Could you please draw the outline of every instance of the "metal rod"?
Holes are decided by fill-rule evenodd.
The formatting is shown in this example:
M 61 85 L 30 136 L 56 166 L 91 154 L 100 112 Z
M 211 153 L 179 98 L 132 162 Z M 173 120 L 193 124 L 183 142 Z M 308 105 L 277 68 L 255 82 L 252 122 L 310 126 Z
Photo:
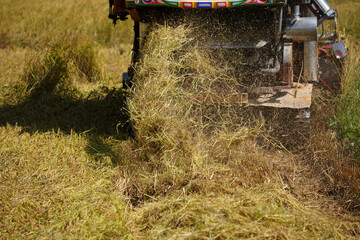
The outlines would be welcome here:
M 301 16 L 300 11 L 300 6 L 299 5 L 295 5 L 294 8 L 294 17 L 296 18 L 300 18 L 300 14 Z
M 283 16 L 283 7 L 281 7 L 280 10 L 279 24 L 278 29 L 278 38 L 281 38 L 282 32 Z

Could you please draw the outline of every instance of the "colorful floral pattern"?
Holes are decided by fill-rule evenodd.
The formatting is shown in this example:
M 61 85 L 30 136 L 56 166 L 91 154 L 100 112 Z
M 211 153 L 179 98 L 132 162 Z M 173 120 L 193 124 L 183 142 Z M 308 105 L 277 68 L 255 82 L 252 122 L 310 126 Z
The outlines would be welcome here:
M 183 8 L 225 8 L 238 6 L 243 5 L 249 5 L 272 4 L 277 4 L 272 0 L 241 0 L 219 1 L 212 1 L 192 0 L 128 0 L 127 3 L 128 7 L 141 6 L 149 5 L 158 6 L 169 6 Z

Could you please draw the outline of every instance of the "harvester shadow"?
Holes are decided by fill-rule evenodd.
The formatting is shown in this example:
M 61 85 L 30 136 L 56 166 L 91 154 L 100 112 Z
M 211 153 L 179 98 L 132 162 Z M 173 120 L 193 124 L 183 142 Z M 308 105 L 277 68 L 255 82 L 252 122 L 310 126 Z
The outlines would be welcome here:
M 121 158 L 120 154 L 116 151 L 116 147 L 113 146 L 116 144 L 116 141 L 114 145 L 114 141 L 106 141 L 106 139 L 98 136 L 90 135 L 92 136 L 88 136 L 88 142 L 86 147 L 85 148 L 86 153 L 91 156 L 98 162 L 102 162 L 107 159 L 110 159 L 112 165 L 119 165 L 121 162 Z
M 22 131 L 32 134 L 51 131 L 60 132 L 66 134 L 73 134 L 71 133 L 82 134 L 87 138 L 87 142 L 86 152 L 97 160 L 105 156 L 109 157 L 114 164 L 118 161 L 116 153 L 112 150 L 111 143 L 105 140 L 109 138 L 119 141 L 128 139 L 131 135 L 131 130 L 128 123 L 128 115 L 125 106 L 125 93 L 121 90 L 115 89 L 105 94 L 101 93 L 96 93 L 87 98 L 79 98 L 59 96 L 52 93 L 47 93 L 40 96 L 28 98 L 16 105 L 7 104 L 0 106 L 0 126 L 5 126 L 9 125 L 22 127 Z

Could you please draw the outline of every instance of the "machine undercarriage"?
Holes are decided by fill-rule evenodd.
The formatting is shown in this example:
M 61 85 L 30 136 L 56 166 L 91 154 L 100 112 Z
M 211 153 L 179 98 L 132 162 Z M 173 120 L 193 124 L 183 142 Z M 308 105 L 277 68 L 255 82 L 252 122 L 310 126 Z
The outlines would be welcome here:
M 129 14 L 134 21 L 134 42 L 132 62 L 128 72 L 123 74 L 123 87 L 131 88 L 134 75 L 134 68 L 139 60 L 149 30 L 156 24 L 176 25 L 187 25 L 195 29 L 188 45 L 206 51 L 213 62 L 229 70 L 229 74 L 237 80 L 236 93 L 229 94 L 223 89 L 218 90 L 224 93 L 224 97 L 219 100 L 227 104 L 241 104 L 247 106 L 278 108 L 287 109 L 295 109 L 293 115 L 301 121 L 310 117 L 310 110 L 314 86 L 323 85 L 335 93 L 341 84 L 342 62 L 346 55 L 344 41 L 338 41 L 336 29 L 337 14 L 325 0 L 282 0 L 278 1 L 272 0 L 260 1 L 256 0 L 221 2 L 207 2 L 198 0 L 194 2 L 150 0 L 131 1 L 117 0 L 110 2 L 110 16 L 116 24 L 117 19 L 125 19 Z M 324 33 L 329 26 L 333 28 L 331 33 Z M 332 20 L 327 23 L 324 28 L 324 20 Z M 183 51 L 187 51 L 187 46 L 183 46 Z

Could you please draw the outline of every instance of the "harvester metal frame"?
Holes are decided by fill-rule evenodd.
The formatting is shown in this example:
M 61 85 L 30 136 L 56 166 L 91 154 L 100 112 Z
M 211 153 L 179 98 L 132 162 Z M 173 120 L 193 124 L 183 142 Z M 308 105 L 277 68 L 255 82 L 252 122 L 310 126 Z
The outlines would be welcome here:
M 132 65 L 127 73 L 123 75 L 123 87 L 132 87 L 133 67 L 139 58 L 140 50 L 145 39 L 148 26 L 161 12 L 176 15 L 182 11 L 211 11 L 215 13 L 221 11 L 235 18 L 241 17 L 243 13 L 257 11 L 267 14 L 271 11 L 274 15 L 274 38 L 267 42 L 260 39 L 254 42 L 240 43 L 232 43 L 222 42 L 208 45 L 207 48 L 222 49 L 250 49 L 254 51 L 261 48 L 269 50 L 266 66 L 259 67 L 256 71 L 264 75 L 276 76 L 278 84 L 267 86 L 250 87 L 244 92 L 239 93 L 243 102 L 250 105 L 282 108 L 303 109 L 309 109 L 311 105 L 312 90 L 313 84 L 319 82 L 319 66 L 318 55 L 319 44 L 324 44 L 328 46 L 322 49 L 332 49 L 337 59 L 342 59 L 346 56 L 346 52 L 343 41 L 336 42 L 338 37 L 336 32 L 337 16 L 336 10 L 332 9 L 326 0 L 240 0 L 224 1 L 214 0 L 207 1 L 199 0 L 109 0 L 109 16 L 116 25 L 116 20 L 126 20 L 129 14 L 134 21 L 134 30 L 135 34 L 132 61 Z M 334 20 L 334 32 L 330 34 L 318 33 L 319 26 L 324 24 L 324 20 Z M 234 15 L 231 9 L 240 9 Z M 243 94 L 248 94 L 257 98 L 248 97 Z M 294 76 L 299 77 L 294 83 Z M 271 42 L 272 46 L 266 46 Z

